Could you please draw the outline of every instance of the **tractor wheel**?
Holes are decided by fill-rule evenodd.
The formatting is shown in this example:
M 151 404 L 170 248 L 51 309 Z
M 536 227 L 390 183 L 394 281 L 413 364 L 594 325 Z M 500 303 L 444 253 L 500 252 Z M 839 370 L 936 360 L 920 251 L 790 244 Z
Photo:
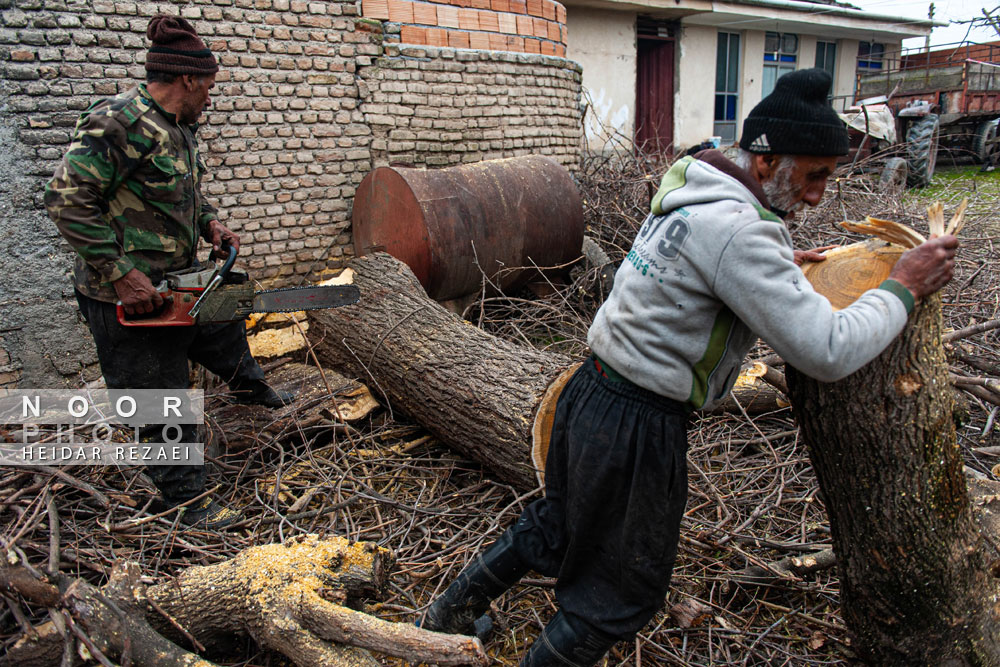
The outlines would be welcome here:
M 908 167 L 905 159 L 897 157 L 887 158 L 884 164 L 880 177 L 880 184 L 883 188 L 900 191 L 905 187 L 908 179 Z
M 1000 118 L 981 122 L 973 139 L 973 150 L 978 160 L 982 163 L 984 167 L 996 166 L 997 162 L 1000 157 L 1000 142 L 997 138 L 998 124 Z
M 909 170 L 907 182 L 910 187 L 924 187 L 930 184 L 935 169 L 939 144 L 939 117 L 935 114 L 929 114 L 911 124 L 906 134 L 906 159 Z

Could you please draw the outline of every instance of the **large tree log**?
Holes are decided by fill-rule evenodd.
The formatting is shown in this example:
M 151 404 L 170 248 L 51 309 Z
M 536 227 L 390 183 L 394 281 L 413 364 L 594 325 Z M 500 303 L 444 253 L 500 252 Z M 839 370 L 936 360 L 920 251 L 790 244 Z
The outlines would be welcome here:
M 875 361 L 840 382 L 822 384 L 789 367 L 786 372 L 792 404 L 818 478 L 829 517 L 842 586 L 842 614 L 858 641 L 853 645 L 871 664 L 896 665 L 1000 665 L 1000 608 L 997 604 L 998 586 L 988 567 L 995 554 L 974 523 L 952 417 L 953 395 L 940 338 L 940 301 L 936 295 L 917 306 L 901 336 Z
M 524 490 L 538 484 L 530 453 L 531 429 L 535 411 L 550 382 L 574 362 L 563 355 L 545 353 L 503 341 L 477 328 L 430 300 L 408 267 L 385 253 L 376 253 L 350 262 L 362 295 L 358 305 L 312 312 L 310 336 L 322 363 L 368 383 L 373 393 L 386 399 L 391 408 L 402 410 L 440 439 L 464 455 L 483 463 L 501 478 Z
M 549 387 L 576 363 L 563 355 L 541 352 L 497 338 L 477 328 L 430 300 L 408 267 L 385 253 L 377 253 L 352 260 L 353 282 L 363 294 L 358 305 L 311 312 L 310 335 L 321 363 L 369 384 L 374 394 L 383 398 L 391 408 L 405 412 L 450 447 L 490 469 L 499 476 L 523 491 L 537 486 L 548 443 L 531 432 L 541 408 L 552 408 L 559 393 L 545 395 Z M 745 377 L 721 410 L 755 413 L 777 410 L 787 405 L 782 395 L 762 381 L 766 368 L 762 364 Z
M 352 543 L 342 538 L 308 535 L 287 543 L 252 547 L 229 561 L 186 569 L 174 580 L 147 588 L 141 587 L 136 566 L 121 566 L 103 589 L 60 575 L 51 583 L 39 581 L 22 568 L 0 570 L 0 589 L 15 592 L 40 605 L 61 608 L 81 625 L 93 646 L 111 659 L 122 661 L 127 654 L 137 667 L 164 667 L 170 664 L 210 667 L 210 663 L 176 645 L 193 639 L 210 650 L 215 646 L 228 646 L 233 637 L 250 637 L 263 647 L 280 652 L 300 666 L 357 667 L 380 664 L 363 649 L 371 649 L 415 663 L 426 662 L 444 665 L 484 665 L 488 660 L 478 639 L 425 631 L 407 623 L 391 623 L 349 608 L 363 599 L 380 593 L 393 558 L 390 552 L 371 543 Z M 1 664 L 29 667 L 52 664 L 52 655 L 61 655 L 62 633 L 43 626 L 35 637 L 25 637 L 7 653 Z

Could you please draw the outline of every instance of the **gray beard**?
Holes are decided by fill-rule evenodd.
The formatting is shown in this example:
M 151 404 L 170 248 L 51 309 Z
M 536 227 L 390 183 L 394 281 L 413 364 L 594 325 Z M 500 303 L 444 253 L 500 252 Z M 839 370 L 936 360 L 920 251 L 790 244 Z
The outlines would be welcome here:
M 784 155 L 780 160 L 772 178 L 762 184 L 762 188 L 767 197 L 770 206 L 781 211 L 786 214 L 798 211 L 805 207 L 805 201 L 795 201 L 798 193 L 794 192 L 791 183 L 791 174 L 795 167 L 794 157 Z

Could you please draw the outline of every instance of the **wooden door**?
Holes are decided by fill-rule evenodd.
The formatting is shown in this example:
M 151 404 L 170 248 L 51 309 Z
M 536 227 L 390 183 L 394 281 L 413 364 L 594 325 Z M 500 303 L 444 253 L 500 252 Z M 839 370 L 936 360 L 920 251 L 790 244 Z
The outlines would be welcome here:
M 673 140 L 674 64 L 675 43 L 673 39 L 656 38 L 652 39 L 640 37 L 638 41 L 635 142 L 637 149 L 665 154 L 672 153 Z

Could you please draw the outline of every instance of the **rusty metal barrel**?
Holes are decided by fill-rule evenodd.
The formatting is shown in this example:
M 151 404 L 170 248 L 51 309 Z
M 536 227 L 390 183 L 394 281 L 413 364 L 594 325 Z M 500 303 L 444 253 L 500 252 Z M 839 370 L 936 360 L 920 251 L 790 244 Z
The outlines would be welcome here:
M 529 270 L 509 271 L 516 267 L 554 267 L 579 258 L 584 233 L 581 197 L 569 173 L 555 160 L 537 155 L 487 161 L 442 169 L 379 167 L 366 176 L 355 194 L 352 222 L 355 251 L 359 256 L 382 250 L 408 265 L 431 298 L 442 301 L 478 292 L 485 274 L 505 291 L 516 287 L 527 279 Z

